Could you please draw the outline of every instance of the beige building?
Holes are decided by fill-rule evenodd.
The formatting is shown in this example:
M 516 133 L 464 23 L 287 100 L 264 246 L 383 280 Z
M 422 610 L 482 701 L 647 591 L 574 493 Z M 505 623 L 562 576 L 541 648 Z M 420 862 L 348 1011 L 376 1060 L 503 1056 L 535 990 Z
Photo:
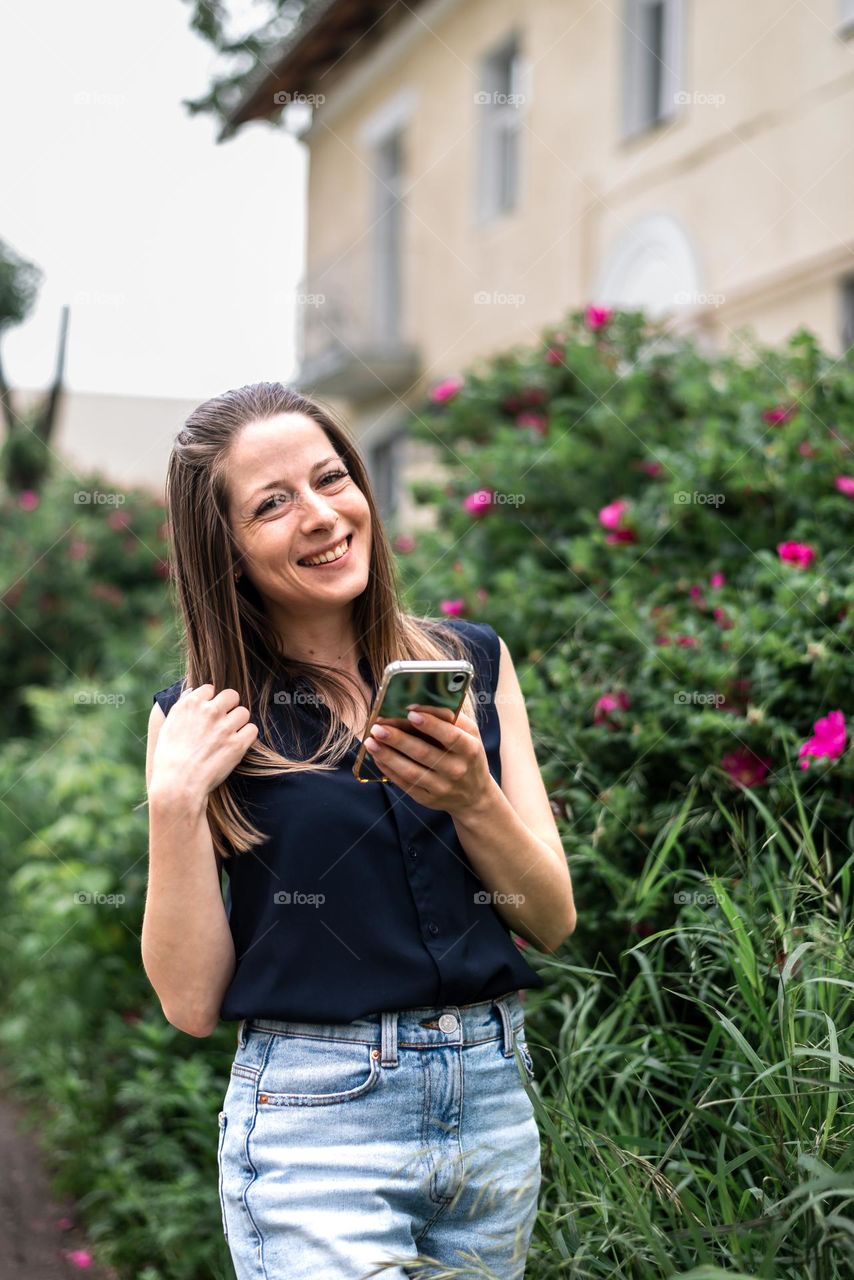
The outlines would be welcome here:
M 392 526 L 411 522 L 404 482 L 432 461 L 405 439 L 410 409 L 433 382 L 462 371 L 476 357 L 516 343 L 532 343 L 543 326 L 588 303 L 640 306 L 703 332 L 715 344 L 757 339 L 774 343 L 804 324 L 833 352 L 854 342 L 854 0 L 419 0 L 309 0 L 299 26 L 254 78 L 222 134 L 227 137 L 251 119 L 283 117 L 309 147 L 308 269 L 300 293 L 299 386 L 338 406 L 362 441 Z

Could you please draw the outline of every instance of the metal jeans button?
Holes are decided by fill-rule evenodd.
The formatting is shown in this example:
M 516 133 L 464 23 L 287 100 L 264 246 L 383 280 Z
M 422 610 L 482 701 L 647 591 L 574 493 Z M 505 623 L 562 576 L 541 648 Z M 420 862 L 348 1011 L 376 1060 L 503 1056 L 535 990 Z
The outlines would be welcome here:
M 457 1030 L 458 1022 L 456 1016 L 452 1014 L 444 1013 L 439 1018 L 439 1026 L 442 1031 L 450 1033 Z

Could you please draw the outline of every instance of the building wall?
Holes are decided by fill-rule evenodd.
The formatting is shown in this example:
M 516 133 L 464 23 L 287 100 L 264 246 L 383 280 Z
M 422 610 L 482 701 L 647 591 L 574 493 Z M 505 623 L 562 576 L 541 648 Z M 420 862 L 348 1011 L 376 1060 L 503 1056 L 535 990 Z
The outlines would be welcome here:
M 175 437 L 189 414 L 201 401 L 194 400 L 122 395 L 66 390 L 62 398 L 53 446 L 58 461 L 70 474 L 82 477 L 89 472 L 96 472 L 115 485 L 140 486 L 162 498 L 169 454 Z M 14 389 L 12 402 L 21 409 L 43 398 L 43 390 Z
M 366 59 L 346 58 L 318 87 L 327 95 L 310 130 L 308 270 L 337 258 L 338 273 L 369 252 L 374 180 L 362 134 L 367 123 L 401 92 L 415 96 L 406 142 L 407 189 L 404 231 L 405 331 L 421 350 L 424 374 L 416 393 L 438 378 L 461 371 L 475 356 L 512 343 L 533 341 L 541 327 L 587 301 L 618 301 L 653 279 L 653 293 L 690 281 L 697 299 L 678 303 L 725 343 L 739 326 L 754 326 L 758 339 L 777 342 L 804 323 L 833 351 L 840 346 L 839 279 L 854 268 L 854 167 L 844 153 L 854 117 L 854 40 L 839 36 L 837 0 L 781 8 L 777 0 L 685 0 L 682 89 L 689 99 L 677 117 L 630 141 L 621 138 L 622 24 L 619 5 L 567 0 L 436 0 L 426 4 Z M 501 36 L 518 29 L 531 73 L 522 129 L 522 194 L 519 209 L 483 227 L 474 218 L 479 59 Z M 512 296 L 478 304 L 477 294 Z

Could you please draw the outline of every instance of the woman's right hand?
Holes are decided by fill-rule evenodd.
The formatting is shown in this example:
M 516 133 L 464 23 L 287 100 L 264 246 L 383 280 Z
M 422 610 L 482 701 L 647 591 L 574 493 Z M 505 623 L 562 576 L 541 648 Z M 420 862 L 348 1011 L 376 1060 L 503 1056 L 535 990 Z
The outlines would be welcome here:
M 207 797 L 228 777 L 258 737 L 258 727 L 250 722 L 250 710 L 240 703 L 240 696 L 236 690 L 227 687 L 216 694 L 212 683 L 185 690 L 171 708 L 159 732 L 153 759 L 151 789 L 176 785 Z

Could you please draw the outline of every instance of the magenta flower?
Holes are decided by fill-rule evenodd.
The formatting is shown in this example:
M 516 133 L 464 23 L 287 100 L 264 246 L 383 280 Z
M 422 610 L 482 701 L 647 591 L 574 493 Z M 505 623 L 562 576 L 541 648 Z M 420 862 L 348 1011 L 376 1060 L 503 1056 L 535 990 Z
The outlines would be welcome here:
M 540 413 L 530 411 L 526 411 L 519 414 L 516 419 L 516 425 L 521 428 L 530 428 L 541 436 L 547 435 L 548 427 L 548 420 L 546 416 Z
M 813 561 L 816 553 L 810 545 L 794 541 L 779 543 L 777 549 L 782 561 L 796 565 L 802 568 L 807 568 Z
M 81 560 L 85 558 L 89 549 L 89 544 L 83 539 L 76 538 L 71 540 L 69 545 L 67 554 L 74 560 Z
M 430 393 L 431 400 L 435 403 L 444 403 L 455 397 L 464 384 L 463 379 L 458 377 L 450 377 L 440 382 L 433 387 Z
M 713 610 L 713 615 L 715 620 L 721 629 L 726 630 L 733 629 L 734 623 L 728 617 L 724 608 L 717 606 Z
M 713 588 L 717 589 L 723 586 L 725 582 L 725 577 L 723 573 L 719 571 L 715 571 L 711 576 L 708 584 Z
M 810 765 L 807 756 L 837 758 L 842 755 L 846 744 L 846 730 L 844 716 L 842 710 L 836 710 L 814 722 L 814 735 L 799 747 L 800 768 L 807 769 Z
M 93 1261 L 92 1254 L 87 1250 L 62 1250 L 63 1256 L 74 1266 L 81 1269 L 86 1269 L 90 1267 Z
M 546 352 L 545 359 L 546 363 L 553 365 L 558 365 L 563 363 L 563 351 L 560 347 L 554 346 L 550 346 Z
M 34 490 L 24 490 L 19 494 L 18 501 L 18 505 L 25 510 L 34 510 L 39 504 L 39 496 Z
M 440 611 L 447 616 L 457 617 L 461 615 L 464 611 L 466 602 L 462 599 L 452 599 L 450 600 L 444 600 L 440 602 Z
M 599 725 L 603 723 L 615 728 L 617 723 L 611 719 L 613 713 L 619 711 L 628 709 L 631 705 L 631 700 L 628 694 L 622 690 L 615 693 L 606 693 L 600 696 L 595 703 L 593 716 L 594 724 Z
M 608 529 L 617 529 L 620 525 L 624 512 L 627 510 L 628 504 L 625 500 L 619 499 L 607 505 L 599 510 L 599 520 L 602 526 Z
M 635 531 L 633 528 L 626 526 L 606 534 L 605 539 L 606 543 L 613 544 L 628 543 L 626 544 L 636 543 L 638 539 Z
M 757 786 L 764 782 L 772 763 L 770 757 L 761 757 L 747 747 L 741 747 L 722 757 L 721 766 L 728 774 L 732 781 L 749 788 Z
M 703 597 L 702 594 L 702 588 L 698 585 L 691 585 L 689 593 L 691 598 L 696 601 L 701 601 Z
M 681 634 L 676 637 L 676 643 L 683 647 L 695 647 L 698 643 L 698 638 L 695 636 L 687 634 Z
M 778 405 L 763 411 L 762 416 L 763 421 L 770 425 L 780 425 L 790 419 L 796 411 L 797 406 L 794 403 L 789 405 Z
M 802 441 L 799 446 L 799 453 L 805 457 L 815 457 L 818 451 L 807 441 Z
M 395 537 L 393 545 L 395 550 L 401 553 L 409 553 L 415 549 L 415 539 L 409 535 L 404 534 L 400 534 Z
M 111 528 L 120 530 L 129 527 L 131 523 L 131 517 L 129 513 L 117 510 L 111 513 L 107 519 L 107 523 Z
M 648 475 L 655 478 L 661 475 L 663 471 L 662 463 L 652 460 L 646 460 L 641 463 L 640 469 Z
M 482 489 L 468 495 L 463 502 L 463 508 L 470 514 L 478 517 L 485 514 L 492 502 L 493 491 L 489 489 Z
M 835 478 L 835 486 L 839 492 L 849 497 L 854 498 L 854 477 L 841 475 Z
M 614 312 L 611 308 L 589 305 L 586 310 L 584 318 L 587 326 L 591 331 L 596 332 L 606 327 L 613 317 Z

